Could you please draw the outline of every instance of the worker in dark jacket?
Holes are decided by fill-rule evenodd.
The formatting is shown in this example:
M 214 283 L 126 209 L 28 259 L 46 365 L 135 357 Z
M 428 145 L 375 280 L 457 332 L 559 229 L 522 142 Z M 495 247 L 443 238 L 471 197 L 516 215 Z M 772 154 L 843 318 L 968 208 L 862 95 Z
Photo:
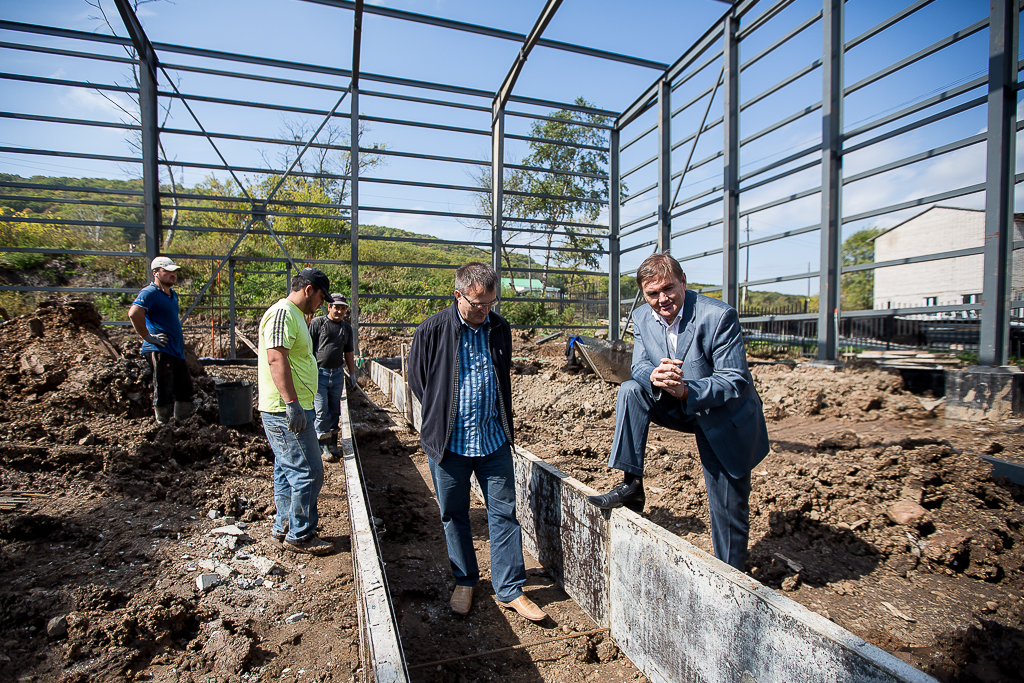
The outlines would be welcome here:
M 485 498 L 491 545 L 491 581 L 498 601 L 531 621 L 543 621 L 547 614 L 522 593 L 526 577 L 520 525 L 516 513 L 515 478 L 512 451 L 513 438 L 510 375 L 512 350 L 511 329 L 507 321 L 490 309 L 498 302 L 498 281 L 494 269 L 482 263 L 469 263 L 456 270 L 454 304 L 424 321 L 416 331 L 410 351 L 408 367 L 408 384 L 422 405 L 421 446 L 429 458 L 429 465 L 446 537 L 450 563 L 456 584 L 450 603 L 453 612 L 465 616 L 471 609 L 474 585 L 480 580 L 470 524 L 470 476 L 475 473 Z

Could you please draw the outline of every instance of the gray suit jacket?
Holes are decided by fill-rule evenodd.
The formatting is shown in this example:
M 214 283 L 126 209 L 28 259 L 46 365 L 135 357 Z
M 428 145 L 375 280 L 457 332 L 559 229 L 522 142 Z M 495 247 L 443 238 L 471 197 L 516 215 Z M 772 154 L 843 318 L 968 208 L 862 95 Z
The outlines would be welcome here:
M 727 472 L 735 478 L 745 477 L 770 451 L 762 405 L 748 368 L 737 311 L 722 301 L 687 290 L 674 358 L 681 359 L 684 380 L 689 388 L 688 400 L 679 403 L 683 412 L 695 418 Z M 633 322 L 635 340 L 631 371 L 632 378 L 657 400 L 662 398 L 662 390 L 652 385 L 650 375 L 662 358 L 668 357 L 667 332 L 649 305 L 645 304 L 634 311 Z M 676 400 L 665 393 L 665 400 Z

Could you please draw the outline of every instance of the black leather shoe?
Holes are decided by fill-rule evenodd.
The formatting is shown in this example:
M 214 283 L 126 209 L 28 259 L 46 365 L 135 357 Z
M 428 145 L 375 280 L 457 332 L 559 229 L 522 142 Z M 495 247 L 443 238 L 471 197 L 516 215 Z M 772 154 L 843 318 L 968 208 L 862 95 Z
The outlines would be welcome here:
M 642 513 L 645 502 L 645 494 L 641 480 L 638 479 L 629 484 L 622 482 L 606 494 L 594 496 L 588 496 L 586 500 L 602 509 L 611 509 L 623 506 L 637 513 Z

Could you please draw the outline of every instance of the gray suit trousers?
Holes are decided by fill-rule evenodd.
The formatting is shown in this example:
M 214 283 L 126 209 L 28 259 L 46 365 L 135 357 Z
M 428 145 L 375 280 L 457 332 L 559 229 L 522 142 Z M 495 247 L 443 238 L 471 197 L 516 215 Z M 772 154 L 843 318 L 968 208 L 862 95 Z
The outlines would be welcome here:
M 728 474 L 696 420 L 683 412 L 680 402 L 665 394 L 657 401 L 632 379 L 621 384 L 617 397 L 616 422 L 609 467 L 642 477 L 649 427 L 652 422 L 666 428 L 695 434 L 709 500 L 712 538 L 715 556 L 739 570 L 744 571 L 749 535 L 749 499 L 751 488 L 750 474 L 738 479 Z

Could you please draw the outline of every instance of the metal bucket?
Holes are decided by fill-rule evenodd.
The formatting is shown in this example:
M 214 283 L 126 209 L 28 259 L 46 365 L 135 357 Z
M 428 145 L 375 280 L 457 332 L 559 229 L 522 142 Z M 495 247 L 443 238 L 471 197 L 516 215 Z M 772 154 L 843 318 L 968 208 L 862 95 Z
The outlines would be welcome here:
M 226 426 L 246 424 L 252 422 L 253 418 L 252 406 L 253 394 L 253 384 L 243 381 L 219 383 L 215 388 L 217 400 L 220 424 Z

